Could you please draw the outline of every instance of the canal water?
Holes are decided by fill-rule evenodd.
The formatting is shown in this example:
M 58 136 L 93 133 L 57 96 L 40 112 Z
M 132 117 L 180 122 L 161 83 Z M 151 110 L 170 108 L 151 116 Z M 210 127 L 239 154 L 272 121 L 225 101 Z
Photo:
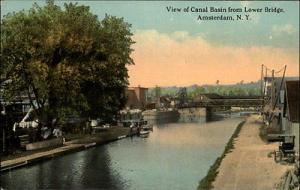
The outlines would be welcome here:
M 136 137 L 123 139 L 103 146 L 94 147 L 84 151 L 70 154 L 47 161 L 1 174 L 1 187 L 5 189 L 87 189 L 130 190 L 195 190 L 199 182 L 206 174 L 209 168 L 214 162 L 217 157 L 221 155 L 227 142 L 238 124 L 243 119 L 239 118 L 229 118 L 219 121 L 206 123 L 203 118 L 195 118 L 190 117 L 181 119 L 176 123 L 156 124 L 153 131 L 148 138 L 142 138 Z

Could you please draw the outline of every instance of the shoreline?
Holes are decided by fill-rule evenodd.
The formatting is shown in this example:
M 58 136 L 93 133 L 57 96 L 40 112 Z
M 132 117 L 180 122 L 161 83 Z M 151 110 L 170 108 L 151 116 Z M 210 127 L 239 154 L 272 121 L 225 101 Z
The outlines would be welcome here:
M 227 189 L 238 190 L 243 189 L 247 190 L 258 189 L 276 189 L 276 185 L 280 180 L 281 176 L 285 173 L 286 170 L 293 166 L 289 164 L 280 164 L 275 162 L 272 154 L 278 147 L 278 142 L 273 142 L 266 143 L 259 135 L 262 122 L 260 115 L 250 115 L 246 120 L 239 134 L 234 140 L 234 149 L 231 149 L 225 156 L 220 163 L 218 168 L 215 168 L 215 175 L 214 180 L 210 184 L 210 189 Z
M 130 132 L 130 129 L 125 128 L 115 129 L 119 132 L 111 132 L 108 134 L 101 134 L 87 137 L 64 142 L 63 146 L 57 147 L 50 150 L 45 151 L 41 150 L 31 154 L 10 159 L 3 161 L 1 159 L 1 172 L 8 172 L 12 170 L 31 165 L 51 159 L 56 157 L 81 151 L 93 147 L 103 145 L 119 140 L 136 135 L 136 132 Z
M 216 178 L 219 172 L 218 171 L 223 159 L 226 155 L 227 154 L 231 152 L 231 150 L 235 148 L 234 145 L 234 141 L 238 136 L 242 128 L 246 121 L 245 119 L 239 123 L 233 133 L 226 145 L 223 152 L 221 156 L 218 157 L 215 161 L 210 167 L 208 171 L 206 176 L 200 180 L 197 190 L 205 190 L 212 189 L 213 187 L 213 185 L 212 185 Z

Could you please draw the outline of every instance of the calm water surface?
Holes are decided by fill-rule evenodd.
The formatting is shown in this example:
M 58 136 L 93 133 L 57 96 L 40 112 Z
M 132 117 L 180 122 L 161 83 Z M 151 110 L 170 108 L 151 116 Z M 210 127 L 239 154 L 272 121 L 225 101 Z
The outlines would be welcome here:
M 151 133 L 149 138 L 128 138 L 102 146 L 91 148 L 87 150 L 60 157 L 34 165 L 22 168 L 1 174 L 1 186 L 6 189 L 81 189 L 144 190 L 182 190 L 196 189 L 199 181 L 205 176 L 210 166 L 222 152 L 227 142 L 238 124 L 243 119 L 239 118 L 232 118 L 221 121 L 206 123 L 201 118 L 188 123 L 189 119 L 181 120 L 176 123 L 155 125 L 153 133 Z

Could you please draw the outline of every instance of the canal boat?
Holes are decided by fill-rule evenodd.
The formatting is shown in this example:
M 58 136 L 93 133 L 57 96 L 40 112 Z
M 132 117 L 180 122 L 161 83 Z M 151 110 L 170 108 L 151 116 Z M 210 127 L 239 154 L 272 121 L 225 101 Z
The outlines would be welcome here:
M 149 137 L 150 131 L 148 130 L 143 130 L 143 129 L 139 132 L 139 136 L 143 138 L 145 138 Z
M 130 110 L 121 110 L 120 113 L 120 120 L 118 121 L 118 125 L 120 126 L 133 128 L 145 126 L 147 123 L 148 122 L 143 119 L 142 111 L 138 109 L 134 109 Z
M 149 136 L 151 130 L 152 132 L 153 130 L 153 125 L 146 124 L 146 125 L 140 127 L 139 130 L 139 136 L 143 138 L 145 138 Z
M 153 131 L 153 125 L 147 124 L 145 125 L 144 125 L 141 127 L 143 131 L 144 130 L 149 131 Z

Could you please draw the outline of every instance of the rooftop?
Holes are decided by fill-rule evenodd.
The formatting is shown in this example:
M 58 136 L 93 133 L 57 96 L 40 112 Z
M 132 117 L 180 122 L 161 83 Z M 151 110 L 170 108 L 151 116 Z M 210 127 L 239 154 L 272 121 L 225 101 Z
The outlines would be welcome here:
M 128 90 L 133 90 L 138 88 L 142 89 L 147 90 L 148 88 L 137 86 L 139 87 L 128 87 Z
M 294 76 L 292 77 L 286 77 L 285 76 L 284 81 L 294 81 L 299 80 L 299 76 Z M 273 78 L 273 77 L 269 76 L 270 77 L 264 77 L 264 81 L 268 81 L 271 82 Z M 274 77 L 274 79 L 276 81 L 281 81 L 282 77 Z

